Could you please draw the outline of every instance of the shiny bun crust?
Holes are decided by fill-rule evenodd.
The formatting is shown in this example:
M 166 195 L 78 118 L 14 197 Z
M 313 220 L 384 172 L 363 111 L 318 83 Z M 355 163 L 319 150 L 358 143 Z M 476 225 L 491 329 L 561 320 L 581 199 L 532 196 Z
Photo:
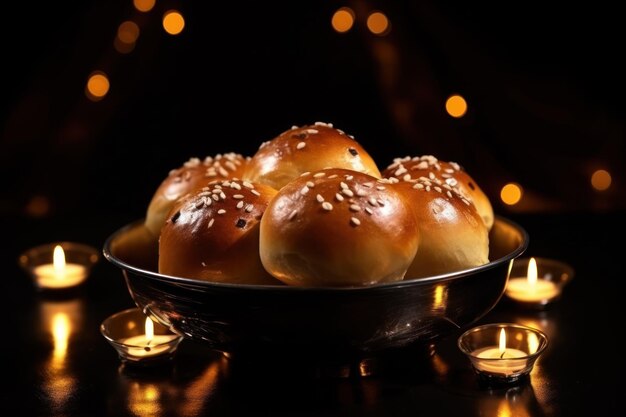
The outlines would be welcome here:
M 174 276 L 217 282 L 243 284 L 281 284 L 265 271 L 259 257 L 259 222 L 270 201 L 276 195 L 276 190 L 264 185 L 251 183 L 240 180 L 225 180 L 223 181 L 212 181 L 188 197 L 181 200 L 174 205 L 161 231 L 159 243 L 159 273 Z
M 453 272 L 482 265 L 489 262 L 489 245 L 488 230 L 474 206 L 451 185 L 427 178 L 421 178 L 417 180 L 399 182 L 392 184 L 409 202 L 417 221 L 420 239 L 417 253 L 407 272 L 405 279 L 419 278 Z
M 265 269 L 278 279 L 289 285 L 317 287 L 328 286 L 364 286 L 377 283 L 402 280 L 418 249 L 418 230 L 412 211 L 401 194 L 387 182 L 367 174 L 345 169 L 326 169 L 315 172 L 306 173 L 284 186 L 270 203 L 261 221 L 260 236 L 260 256 Z
M 202 160 L 198 158 L 191 158 L 178 168 L 171 170 L 169 174 L 162 182 L 154 193 L 147 210 L 145 222 L 146 226 L 157 238 L 165 221 L 167 214 L 178 199 L 193 191 L 212 179 L 220 179 L 241 178 L 249 158 L 235 153 L 218 154 L 214 157 L 209 156 Z
M 489 199 L 479 186 L 465 170 L 458 164 L 454 162 L 444 162 L 431 155 L 425 155 L 423 156 L 396 158 L 382 173 L 383 178 L 395 178 L 401 181 L 409 181 L 421 178 L 425 178 L 433 181 L 437 180 L 439 184 L 447 184 L 452 187 L 456 187 L 463 196 L 474 204 L 484 223 L 490 231 L 494 221 L 494 212 Z
M 304 172 L 311 172 L 326 168 L 343 168 L 365 173 L 377 178 L 381 177 L 380 171 L 372 158 L 355 139 L 329 124 L 318 122 L 313 125 L 298 127 L 294 126 L 273 139 L 262 144 L 256 154 L 252 156 L 244 176 L 247 180 L 266 184 L 278 190 Z

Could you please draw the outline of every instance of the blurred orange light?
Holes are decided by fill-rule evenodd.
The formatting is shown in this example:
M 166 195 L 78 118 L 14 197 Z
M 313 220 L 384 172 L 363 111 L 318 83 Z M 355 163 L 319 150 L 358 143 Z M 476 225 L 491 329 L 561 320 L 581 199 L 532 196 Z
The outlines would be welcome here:
M 354 23 L 354 13 L 351 8 L 346 7 L 342 7 L 333 14 L 331 21 L 331 23 L 334 30 L 340 33 L 345 33 L 351 29 Z
M 181 13 L 175 10 L 170 10 L 164 14 L 162 23 L 164 29 L 168 34 L 173 35 L 177 35 L 181 33 L 184 28 L 185 24 L 184 18 Z
M 514 183 L 507 183 L 501 190 L 500 195 L 502 202 L 508 205 L 514 205 L 518 203 L 521 199 L 523 195 L 523 191 L 522 187 L 518 184 Z
M 134 7 L 139 11 L 143 12 L 147 12 L 151 10 L 154 6 L 156 0 L 133 0 Z
M 368 16 L 367 21 L 367 26 L 370 31 L 374 34 L 379 35 L 384 35 L 388 32 L 389 28 L 389 23 L 388 19 L 384 13 L 380 12 L 373 12 Z
M 46 215 L 50 212 L 50 202 L 48 198 L 42 195 L 34 195 L 28 202 L 25 207 L 25 210 L 27 214 L 33 217 L 42 217 Z
M 134 22 L 130 21 L 126 21 L 121 23 L 118 29 L 117 35 L 120 41 L 124 43 L 129 44 L 135 43 L 139 35 L 140 31 L 138 25 Z
M 116 36 L 114 40 L 114 48 L 120 53 L 125 54 L 129 53 L 134 49 L 136 44 L 134 43 L 125 43 L 120 40 L 119 37 Z
M 451 95 L 447 100 L 445 105 L 447 113 L 451 116 L 457 118 L 461 118 L 466 114 L 467 110 L 467 102 L 462 96 L 458 95 Z
M 86 88 L 87 97 L 93 101 L 98 101 L 102 99 L 109 91 L 110 85 L 109 81 L 106 75 L 102 72 L 95 72 L 89 77 Z
M 598 169 L 592 174 L 591 179 L 591 184 L 593 188 L 599 191 L 605 191 L 610 187 L 612 182 L 612 178 L 609 172 L 603 169 Z

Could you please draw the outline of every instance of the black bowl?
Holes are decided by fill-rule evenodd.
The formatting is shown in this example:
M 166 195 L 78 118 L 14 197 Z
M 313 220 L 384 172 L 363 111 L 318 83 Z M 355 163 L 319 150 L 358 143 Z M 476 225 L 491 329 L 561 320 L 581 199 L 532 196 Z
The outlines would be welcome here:
M 215 350 L 236 354 L 270 352 L 281 355 L 287 354 L 306 355 L 312 353 L 333 358 L 362 356 L 428 342 L 469 326 L 490 311 L 500 299 L 504 291 L 512 261 L 524 252 L 528 245 L 528 235 L 524 229 L 510 220 L 498 216 L 490 233 L 490 263 L 481 266 L 457 272 L 424 278 L 355 288 L 305 288 L 285 286 L 223 284 L 163 275 L 156 272 L 158 245 L 143 226 L 143 219 L 117 230 L 105 242 L 103 252 L 106 259 L 121 269 L 131 296 L 135 303 L 154 319 L 187 338 L 203 342 Z

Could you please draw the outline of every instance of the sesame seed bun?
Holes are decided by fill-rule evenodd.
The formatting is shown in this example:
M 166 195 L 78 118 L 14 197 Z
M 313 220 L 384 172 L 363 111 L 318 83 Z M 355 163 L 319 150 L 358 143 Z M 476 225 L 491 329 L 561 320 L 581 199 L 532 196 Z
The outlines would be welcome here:
M 326 168 L 343 168 L 365 173 L 380 179 L 381 175 L 376 164 L 372 158 L 359 143 L 350 136 L 328 124 L 318 122 L 313 125 L 293 128 L 282 133 L 273 139 L 262 144 L 247 166 L 244 177 L 247 180 L 266 184 L 278 190 L 289 182 L 305 172 L 311 172 Z
M 171 170 L 169 174 L 161 183 L 154 193 L 147 210 L 145 221 L 145 225 L 157 238 L 166 219 L 167 214 L 178 199 L 195 190 L 212 179 L 220 179 L 241 178 L 249 158 L 235 153 L 218 154 L 214 157 L 209 156 L 202 160 L 198 158 L 191 158 L 178 168 Z
M 453 272 L 482 265 L 489 262 L 489 245 L 488 230 L 475 207 L 454 188 L 447 183 L 439 184 L 430 179 L 423 178 L 416 180 L 393 183 L 394 188 L 403 195 L 410 204 L 416 219 L 419 231 L 419 249 L 408 270 L 405 279 L 419 278 Z
M 217 282 L 244 284 L 282 284 L 265 271 L 259 257 L 259 222 L 270 201 L 276 195 L 276 190 L 261 184 L 255 184 L 240 180 L 225 180 L 223 181 L 212 181 L 189 196 L 177 202 L 169 213 L 161 232 L 159 243 L 159 273 L 174 276 Z
M 489 199 L 476 182 L 460 165 L 454 162 L 444 162 L 431 155 L 425 155 L 423 156 L 396 158 L 382 173 L 383 178 L 395 178 L 401 181 L 411 181 L 421 177 L 426 178 L 432 181 L 436 180 L 441 184 L 447 184 L 458 189 L 463 196 L 474 204 L 484 223 L 490 231 L 493 225 L 494 219 L 494 212 Z
M 270 203 L 261 221 L 260 234 L 260 256 L 265 269 L 278 279 L 289 285 L 317 287 L 326 286 L 360 286 L 402 280 L 418 249 L 418 230 L 413 214 L 404 197 L 385 181 L 364 173 L 343 169 L 325 169 L 310 173 L 306 173 L 285 185 Z

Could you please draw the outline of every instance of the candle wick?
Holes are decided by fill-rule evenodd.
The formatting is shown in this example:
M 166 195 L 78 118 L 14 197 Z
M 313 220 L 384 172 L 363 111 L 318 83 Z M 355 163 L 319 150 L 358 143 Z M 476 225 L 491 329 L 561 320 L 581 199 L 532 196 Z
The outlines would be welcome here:
M 502 359 L 506 351 L 505 349 L 500 356 L 500 359 Z

